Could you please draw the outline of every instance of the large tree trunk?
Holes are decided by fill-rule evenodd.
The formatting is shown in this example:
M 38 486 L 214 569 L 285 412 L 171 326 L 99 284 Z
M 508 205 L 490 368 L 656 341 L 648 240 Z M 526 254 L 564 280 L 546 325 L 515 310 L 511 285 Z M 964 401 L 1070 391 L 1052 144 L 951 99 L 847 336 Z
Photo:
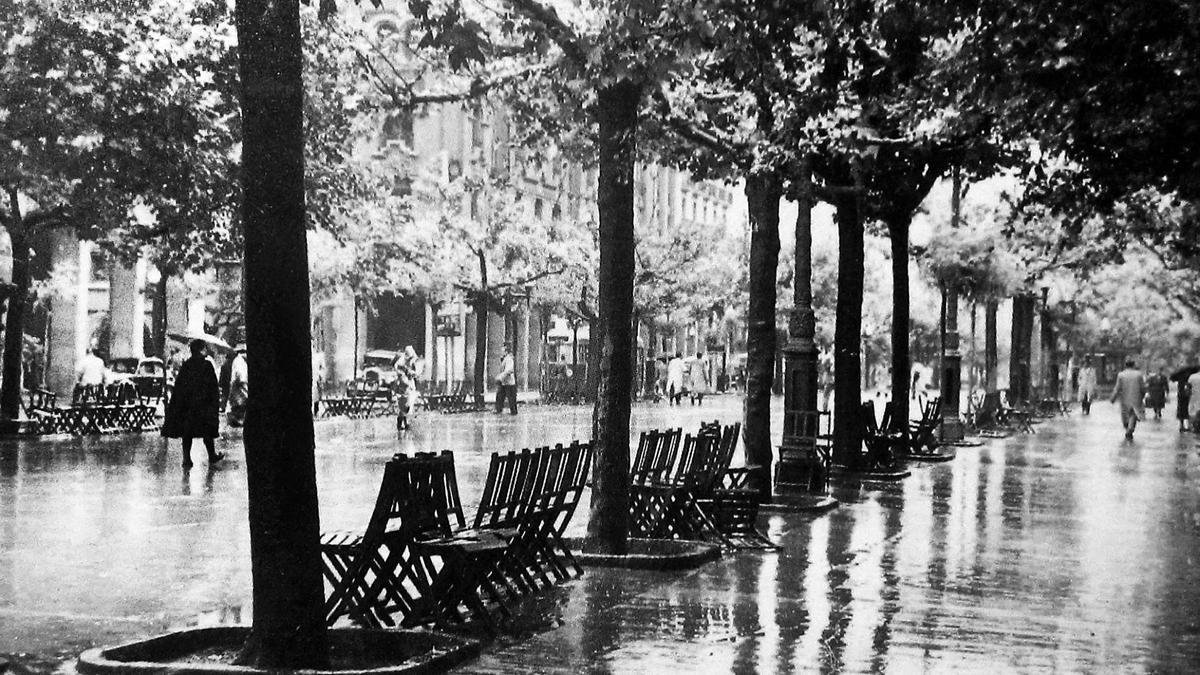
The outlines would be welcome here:
M 977 356 L 977 324 L 978 304 L 973 298 L 970 305 L 970 339 L 968 347 L 967 367 L 968 371 L 968 397 L 977 387 L 977 370 L 976 366 Z
M 598 394 L 600 383 L 602 354 L 604 341 L 603 337 L 604 327 L 599 318 L 592 318 L 588 320 L 589 330 L 589 341 L 586 356 L 585 388 L 584 397 L 587 402 L 594 403 L 598 400 Z
M 165 265 L 157 265 L 159 276 L 151 302 L 151 337 L 153 353 L 163 359 L 165 364 L 167 357 L 166 348 L 167 342 L 167 311 L 168 301 L 167 294 L 168 282 L 171 275 L 169 270 Z
M 638 357 L 639 313 L 634 310 L 631 322 L 631 348 L 630 352 L 631 376 L 630 388 L 632 400 L 637 400 L 639 397 L 639 386 L 641 379 L 637 377 L 639 370 Z
M 854 469 L 862 468 L 862 431 L 860 418 L 861 396 L 861 333 L 864 278 L 864 229 L 857 197 L 847 196 L 839 199 L 836 204 L 839 239 L 838 284 L 834 346 L 835 393 L 834 428 L 834 463 Z
M 603 347 L 601 355 L 599 385 L 593 416 L 594 484 L 585 547 L 590 551 L 621 555 L 628 551 L 629 517 L 629 457 L 631 368 L 634 254 L 634 191 L 633 180 L 636 144 L 637 113 L 641 95 L 640 85 L 624 80 L 600 90 L 598 97 L 599 146 L 598 151 L 599 171 L 598 194 L 600 260 L 599 265 L 599 315 Z
M 1014 405 L 1028 402 L 1030 397 L 1033 320 L 1035 301 L 1034 296 L 1024 293 L 1013 297 L 1012 343 L 1010 365 L 1009 398 Z
M 893 279 L 891 341 L 892 350 L 891 373 L 891 385 L 895 430 L 901 434 L 902 442 L 901 447 L 907 447 L 909 434 L 910 356 L 909 334 L 910 322 L 908 251 L 908 241 L 911 213 L 898 213 L 890 216 L 886 222 L 890 239 L 892 274 Z
M 473 305 L 476 318 L 475 353 L 473 367 L 473 394 L 476 407 L 484 405 L 488 335 L 488 326 L 490 307 L 488 289 L 488 272 L 486 259 L 482 251 L 476 251 L 480 274 L 480 286 Z
M 485 397 L 486 364 L 489 324 L 488 317 L 490 304 L 486 294 L 482 294 L 473 304 L 476 324 L 475 335 L 475 350 L 472 368 L 472 376 L 473 384 L 472 388 L 473 396 L 476 405 L 483 405 Z
M 238 661 L 264 668 L 322 668 L 328 665 L 328 648 L 323 611 L 324 592 L 319 551 L 319 521 L 310 394 L 311 350 L 308 268 L 305 226 L 302 56 L 298 1 L 238 0 L 236 14 L 239 47 L 243 141 L 242 156 L 245 304 L 248 369 L 252 379 L 244 433 L 254 611 L 251 635 Z
M 985 352 L 984 357 L 985 379 L 985 389 L 988 393 L 997 391 L 998 385 L 998 364 L 997 327 L 998 301 L 994 299 L 988 299 L 985 304 Z
M 29 246 L 23 226 L 17 225 L 9 228 L 12 256 L 12 284 L 11 293 L 7 301 L 2 369 L 2 385 L 0 389 L 0 418 L 7 423 L 3 426 L 10 427 L 20 415 L 22 380 L 22 365 L 24 325 L 30 292 L 29 257 Z M 15 191 L 10 195 L 12 203 L 14 220 L 20 221 L 21 215 L 17 209 Z
M 782 183 L 776 175 L 768 173 L 754 173 L 746 177 L 745 188 L 751 231 L 749 262 L 749 293 L 747 355 L 747 379 L 744 416 L 744 436 L 746 464 L 761 468 L 753 486 L 764 494 L 769 493 L 773 457 L 770 420 L 776 349 L 776 275 L 780 245 L 779 234 L 779 203 L 782 196 Z

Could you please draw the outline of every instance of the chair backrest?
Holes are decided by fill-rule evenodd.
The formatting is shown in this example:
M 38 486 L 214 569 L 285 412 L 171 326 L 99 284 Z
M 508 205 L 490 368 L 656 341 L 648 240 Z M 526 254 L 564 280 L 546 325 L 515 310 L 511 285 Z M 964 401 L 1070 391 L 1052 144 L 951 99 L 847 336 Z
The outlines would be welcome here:
M 713 445 L 709 453 L 707 461 L 702 472 L 698 477 L 696 487 L 698 494 L 709 495 L 718 484 L 722 476 L 729 470 L 741 431 L 741 425 L 739 421 L 721 428 L 718 424 L 719 435 L 712 435 L 712 426 L 705 434 Z
M 525 510 L 536 479 L 538 457 L 531 450 L 525 449 L 520 452 L 492 453 L 487 477 L 474 522 L 474 527 L 501 527 L 515 524 Z
M 630 473 L 631 482 L 638 484 L 646 484 L 663 480 L 675 461 L 682 436 L 682 428 L 661 430 L 656 429 L 641 434 L 637 451 Z
M 428 460 L 432 461 L 429 478 L 431 482 L 429 489 L 433 490 L 437 500 L 435 504 L 438 510 L 438 517 L 444 519 L 449 529 L 462 529 L 466 524 L 457 483 L 454 456 L 451 451 L 445 450 L 439 453 L 429 452 L 416 452 L 413 459 Z
M 719 437 L 706 433 L 693 436 L 689 434 L 684 437 L 683 446 L 677 461 L 669 475 L 671 483 L 694 487 L 705 482 L 715 469 L 715 457 L 719 444 Z
M 547 527 L 559 536 L 564 532 L 577 506 L 586 483 L 592 461 L 591 444 L 574 441 L 567 446 L 558 445 L 544 451 L 553 459 L 545 464 L 551 468 L 550 475 L 552 479 L 545 482 L 534 500 L 535 510 L 530 519 L 536 527 Z
M 630 470 L 631 481 L 638 483 L 640 478 L 645 476 L 651 465 L 652 459 L 656 452 L 661 432 L 657 429 L 640 432 L 638 444 Z
M 934 425 L 940 420 L 942 407 L 942 400 L 939 396 L 929 400 L 926 404 L 923 416 L 923 421 L 926 426 Z
M 452 455 L 443 452 L 441 455 L 410 458 L 403 454 L 397 454 L 385 464 L 384 472 L 375 506 L 363 536 L 363 547 L 369 549 L 378 547 L 387 535 L 389 548 L 403 546 L 419 537 L 447 535 L 452 529 L 446 504 L 448 497 L 445 492 L 445 475 L 452 465 Z
M 870 399 L 861 403 L 860 413 L 861 421 L 865 434 L 869 436 L 879 435 L 879 426 L 877 425 L 874 404 Z
M 876 430 L 877 433 L 881 431 L 885 433 L 896 430 L 899 417 L 895 410 L 897 403 L 890 401 L 884 404 L 883 417 Z M 872 414 L 872 422 L 874 422 L 874 415 Z M 872 404 L 872 413 L 874 409 Z

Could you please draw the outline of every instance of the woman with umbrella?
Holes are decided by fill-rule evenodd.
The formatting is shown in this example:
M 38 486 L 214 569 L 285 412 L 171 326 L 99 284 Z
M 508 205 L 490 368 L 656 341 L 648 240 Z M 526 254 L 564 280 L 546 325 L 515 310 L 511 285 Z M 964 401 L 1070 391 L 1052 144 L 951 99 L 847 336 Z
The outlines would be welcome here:
M 202 438 L 206 449 L 210 466 L 214 465 L 224 459 L 224 454 L 215 453 L 214 440 L 218 434 L 219 420 L 220 394 L 216 372 L 206 353 L 206 341 L 197 338 L 189 343 L 191 355 L 181 366 L 175 381 L 173 392 L 166 408 L 162 434 L 165 438 L 182 438 L 182 466 L 186 469 L 192 466 L 190 453 L 193 438 Z
M 1200 365 L 1193 365 L 1181 368 L 1172 373 L 1169 379 L 1177 383 L 1177 418 L 1180 424 L 1180 431 L 1187 431 L 1190 392 L 1188 384 L 1188 380 L 1191 375 L 1200 371 Z

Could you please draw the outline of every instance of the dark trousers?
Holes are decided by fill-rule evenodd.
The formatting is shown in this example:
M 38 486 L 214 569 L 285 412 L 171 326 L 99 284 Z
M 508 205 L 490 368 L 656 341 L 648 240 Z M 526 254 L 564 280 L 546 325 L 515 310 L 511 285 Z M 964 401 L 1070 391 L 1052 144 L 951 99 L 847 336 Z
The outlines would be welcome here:
M 189 437 L 182 437 L 182 444 L 183 463 L 186 465 L 191 465 L 191 450 L 193 438 Z M 213 438 L 203 438 L 202 440 L 208 455 L 210 459 L 215 456 L 215 447 Z
M 502 412 L 505 400 L 509 402 L 509 409 L 511 414 L 517 414 L 517 399 L 516 384 L 512 385 L 498 385 L 496 396 L 496 413 Z

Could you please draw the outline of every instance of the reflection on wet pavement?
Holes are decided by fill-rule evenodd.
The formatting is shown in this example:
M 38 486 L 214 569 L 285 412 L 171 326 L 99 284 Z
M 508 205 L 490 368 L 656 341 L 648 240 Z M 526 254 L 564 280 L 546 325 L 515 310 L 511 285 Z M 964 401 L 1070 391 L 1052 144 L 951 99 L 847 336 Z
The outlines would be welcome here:
M 663 573 L 593 569 L 538 606 L 550 627 L 524 639 L 502 639 L 461 672 L 739 672 L 1194 672 L 1200 669 L 1200 466 L 1194 436 L 1180 436 L 1172 421 L 1147 421 L 1132 444 L 1123 442 L 1115 410 L 1098 405 L 1091 416 L 1048 420 L 1032 435 L 1015 436 L 960 450 L 951 464 L 915 468 L 911 477 L 897 484 L 836 489 L 843 506 L 825 516 L 770 515 L 763 524 L 784 549 L 776 553 L 736 552 L 695 571 Z M 211 472 L 201 463 L 185 474 L 178 466 L 178 446 L 158 437 L 122 437 L 0 443 L 0 654 L 26 653 L 13 662 L 39 671 L 91 644 L 121 641 L 188 624 L 248 621 L 249 561 L 240 439 L 222 440 L 233 461 Z M 318 424 L 318 472 L 323 528 L 360 527 L 373 502 L 382 465 L 395 450 L 454 449 L 464 504 L 477 501 L 489 453 L 588 436 L 592 412 L 586 408 L 526 406 L 516 418 L 486 414 L 425 416 L 399 441 L 390 420 L 324 421 Z M 636 407 L 633 427 L 696 426 L 701 419 L 737 420 L 741 401 L 725 396 L 702 408 Z M 583 504 L 572 529 L 581 534 L 587 513 Z

